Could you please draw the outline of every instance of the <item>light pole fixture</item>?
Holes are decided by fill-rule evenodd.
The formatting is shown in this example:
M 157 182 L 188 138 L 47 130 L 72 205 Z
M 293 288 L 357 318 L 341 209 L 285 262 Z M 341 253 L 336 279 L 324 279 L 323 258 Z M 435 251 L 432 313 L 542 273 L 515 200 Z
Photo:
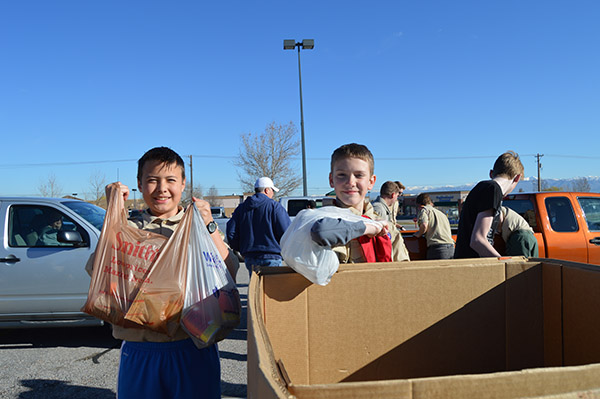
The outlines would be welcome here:
M 301 137 L 302 159 L 303 187 L 303 195 L 307 196 L 306 159 L 305 142 L 303 111 L 302 86 L 301 79 L 301 74 L 300 51 L 301 48 L 308 49 L 314 49 L 314 39 L 303 39 L 302 42 L 296 42 L 292 39 L 286 39 L 283 43 L 284 50 L 292 50 L 297 47 L 298 49 L 298 59 L 299 81 L 300 102 L 301 124 Z

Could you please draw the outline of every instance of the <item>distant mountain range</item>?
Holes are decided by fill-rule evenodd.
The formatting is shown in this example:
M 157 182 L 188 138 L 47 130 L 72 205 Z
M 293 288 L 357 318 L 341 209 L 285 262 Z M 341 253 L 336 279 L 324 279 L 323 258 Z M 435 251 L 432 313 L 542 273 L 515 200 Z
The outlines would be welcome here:
M 408 194 L 417 194 L 422 192 L 443 191 L 469 191 L 477 183 L 468 183 L 463 185 L 434 186 L 411 186 L 406 188 L 405 193 Z M 579 177 L 563 179 L 542 178 L 542 181 L 543 187 L 559 187 L 563 191 L 573 191 L 573 184 L 584 177 Z M 514 192 L 524 191 L 525 192 L 537 191 L 537 177 L 527 177 L 519 182 Z M 590 187 L 590 192 L 600 192 L 600 177 L 596 176 L 585 176 Z

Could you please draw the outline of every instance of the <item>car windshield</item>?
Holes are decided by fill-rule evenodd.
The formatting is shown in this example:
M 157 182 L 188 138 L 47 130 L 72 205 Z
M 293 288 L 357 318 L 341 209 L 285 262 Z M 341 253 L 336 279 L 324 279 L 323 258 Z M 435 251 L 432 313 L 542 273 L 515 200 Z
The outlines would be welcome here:
M 64 201 L 63 204 L 78 214 L 90 223 L 97 229 L 101 231 L 104 220 L 106 211 L 104 209 L 92 204 L 82 201 Z

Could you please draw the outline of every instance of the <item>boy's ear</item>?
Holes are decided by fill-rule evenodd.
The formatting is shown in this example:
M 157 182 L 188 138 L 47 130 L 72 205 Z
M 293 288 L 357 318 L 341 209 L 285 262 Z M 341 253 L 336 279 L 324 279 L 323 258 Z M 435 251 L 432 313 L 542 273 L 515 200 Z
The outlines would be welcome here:
M 137 182 L 137 186 L 140 193 L 142 193 L 142 191 L 143 191 L 141 182 L 138 178 Z
M 329 183 L 331 188 L 334 188 L 333 177 L 332 173 L 330 171 L 329 176 Z
M 521 179 L 522 175 L 520 174 L 519 174 L 515 176 L 513 180 L 514 183 L 518 183 Z
M 489 174 L 490 179 L 493 179 L 493 171 L 494 170 L 490 169 Z
M 372 175 L 369 181 L 369 184 L 368 189 L 371 190 L 373 188 L 376 181 L 376 175 Z

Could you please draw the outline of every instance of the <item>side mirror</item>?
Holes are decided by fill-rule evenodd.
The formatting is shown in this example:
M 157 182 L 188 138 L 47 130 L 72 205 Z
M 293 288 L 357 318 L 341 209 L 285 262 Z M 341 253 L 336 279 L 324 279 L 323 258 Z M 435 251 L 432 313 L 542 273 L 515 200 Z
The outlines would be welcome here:
M 80 233 L 76 231 L 58 231 L 57 238 L 58 242 L 68 244 L 79 247 L 86 245 Z

